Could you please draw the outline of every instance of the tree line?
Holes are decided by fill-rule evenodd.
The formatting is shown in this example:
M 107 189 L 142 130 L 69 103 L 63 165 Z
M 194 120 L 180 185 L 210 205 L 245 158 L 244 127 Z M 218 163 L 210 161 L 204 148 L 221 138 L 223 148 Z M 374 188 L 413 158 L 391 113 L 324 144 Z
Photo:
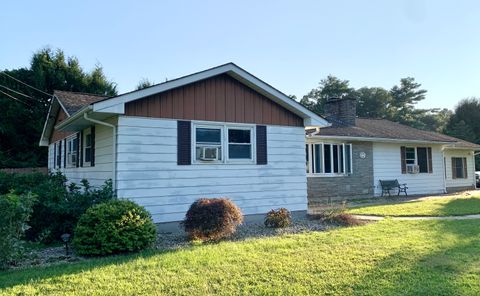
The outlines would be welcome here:
M 62 50 L 46 48 L 33 53 L 29 67 L 0 71 L 0 152 L 0 168 L 13 167 L 28 167 L 47 166 L 47 148 L 38 146 L 53 91 L 60 90 L 91 93 L 112 96 L 117 94 L 117 84 L 107 78 L 101 66 L 97 65 L 89 72 L 82 68 L 78 59 L 72 56 L 67 57 Z M 460 101 L 453 111 L 443 108 L 422 109 L 416 107 L 417 103 L 425 99 L 427 92 L 413 77 L 401 78 L 399 84 L 387 89 L 380 87 L 364 87 L 357 89 L 351 87 L 349 81 L 329 75 L 314 88 L 300 99 L 300 103 L 319 115 L 323 114 L 324 103 L 330 97 L 353 97 L 357 99 L 357 113 L 359 117 L 387 119 L 421 129 L 444 133 L 475 143 L 480 143 L 480 99 L 472 97 Z M 135 89 L 144 88 L 153 85 L 151 81 L 143 78 Z M 480 160 L 476 167 L 480 167 Z

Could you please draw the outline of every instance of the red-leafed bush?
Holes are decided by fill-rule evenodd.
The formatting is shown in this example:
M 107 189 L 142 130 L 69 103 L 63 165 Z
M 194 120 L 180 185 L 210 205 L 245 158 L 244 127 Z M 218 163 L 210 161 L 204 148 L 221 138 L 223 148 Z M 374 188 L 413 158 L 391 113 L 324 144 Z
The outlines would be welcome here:
M 229 237 L 236 231 L 237 226 L 243 222 L 243 216 L 241 210 L 230 200 L 226 198 L 203 198 L 194 202 L 190 207 L 183 222 L 183 225 L 185 230 L 191 239 L 195 239 L 207 241 L 214 241 Z
M 289 226 L 291 223 L 291 215 L 289 211 L 285 208 L 281 208 L 276 210 L 273 209 L 267 213 L 264 222 L 265 226 L 271 228 L 283 228 Z

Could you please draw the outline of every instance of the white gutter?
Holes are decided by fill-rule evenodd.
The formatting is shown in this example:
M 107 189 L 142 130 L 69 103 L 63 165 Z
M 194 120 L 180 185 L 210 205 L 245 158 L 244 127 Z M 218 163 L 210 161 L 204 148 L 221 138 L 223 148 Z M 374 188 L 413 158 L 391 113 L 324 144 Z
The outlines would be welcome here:
M 87 113 L 84 113 L 83 116 L 85 120 L 101 125 L 109 127 L 113 128 L 112 129 L 112 159 L 112 184 L 113 190 L 116 194 L 117 187 L 116 186 L 116 165 L 117 167 L 116 158 L 116 141 L 117 129 L 115 125 L 101 121 L 90 118 L 89 118 Z
M 365 137 L 342 136 L 317 135 L 307 135 L 307 138 L 312 139 L 324 139 L 339 140 L 362 141 L 382 142 L 391 143 L 423 143 L 436 144 L 445 145 L 455 143 L 453 142 L 430 141 L 420 140 L 398 139 L 387 138 Z

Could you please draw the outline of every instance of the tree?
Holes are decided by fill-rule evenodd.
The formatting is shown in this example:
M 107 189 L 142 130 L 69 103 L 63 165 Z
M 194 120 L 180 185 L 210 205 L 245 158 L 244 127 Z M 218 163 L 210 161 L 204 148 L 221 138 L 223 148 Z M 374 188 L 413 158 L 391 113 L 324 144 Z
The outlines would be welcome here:
M 152 82 L 145 78 L 142 78 L 139 82 L 136 87 L 136 90 L 140 90 L 151 86 L 154 85 L 154 82 Z
M 0 93 L 0 103 L 2 107 L 0 114 L 0 167 L 12 167 L 45 166 L 47 161 L 47 153 L 46 148 L 37 146 L 39 141 L 50 103 L 53 90 L 61 90 L 93 93 L 111 96 L 116 94 L 116 84 L 106 78 L 101 67 L 97 65 L 92 72 L 86 72 L 81 68 L 77 58 L 73 57 L 66 58 L 62 50 L 53 51 L 49 47 L 38 51 L 32 56 L 30 67 L 10 70 L 0 71 L 0 90 L 5 93 Z M 39 90 L 35 90 L 17 81 L 21 81 Z
M 357 114 L 359 117 L 372 118 L 390 118 L 390 111 L 387 107 L 391 104 L 392 98 L 389 92 L 383 88 L 377 87 L 362 87 L 355 92 L 355 95 L 358 100 L 357 103 Z
M 392 87 L 390 94 L 392 97 L 391 103 L 386 107 L 390 110 L 392 116 L 392 120 L 402 123 L 412 125 L 414 124 L 419 115 L 425 114 L 428 110 L 419 109 L 415 109 L 415 105 L 419 102 L 425 99 L 427 91 L 420 88 L 421 84 L 415 82 L 414 78 L 410 77 L 400 79 L 400 85 Z
M 355 89 L 350 87 L 348 80 L 341 80 L 334 76 L 330 75 L 325 79 L 321 80 L 318 87 L 313 89 L 306 95 L 301 99 L 300 103 L 318 114 L 322 114 L 324 111 L 324 105 L 326 101 L 330 98 L 336 98 L 349 97 L 354 96 Z

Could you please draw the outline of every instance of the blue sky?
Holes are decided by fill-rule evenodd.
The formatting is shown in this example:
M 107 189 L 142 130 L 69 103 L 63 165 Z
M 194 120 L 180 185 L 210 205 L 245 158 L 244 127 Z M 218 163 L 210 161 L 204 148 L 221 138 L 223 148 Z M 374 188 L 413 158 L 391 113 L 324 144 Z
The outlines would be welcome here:
M 371 86 L 391 87 L 403 77 L 412 76 L 428 90 L 427 99 L 419 105 L 424 108 L 439 107 L 453 108 L 461 98 L 480 95 L 480 1 L 278 1 L 74 1 L 3 1 L 0 22 L 2 41 L 0 48 L 0 69 L 9 69 L 27 66 L 33 52 L 45 46 L 63 49 L 67 55 L 77 56 L 85 69 L 91 70 L 97 62 L 102 65 L 108 78 L 118 83 L 119 92 L 132 90 L 141 78 L 160 82 L 228 62 L 234 62 L 284 92 L 300 97 L 317 85 L 320 80 L 330 74 L 349 80 L 354 87 Z

